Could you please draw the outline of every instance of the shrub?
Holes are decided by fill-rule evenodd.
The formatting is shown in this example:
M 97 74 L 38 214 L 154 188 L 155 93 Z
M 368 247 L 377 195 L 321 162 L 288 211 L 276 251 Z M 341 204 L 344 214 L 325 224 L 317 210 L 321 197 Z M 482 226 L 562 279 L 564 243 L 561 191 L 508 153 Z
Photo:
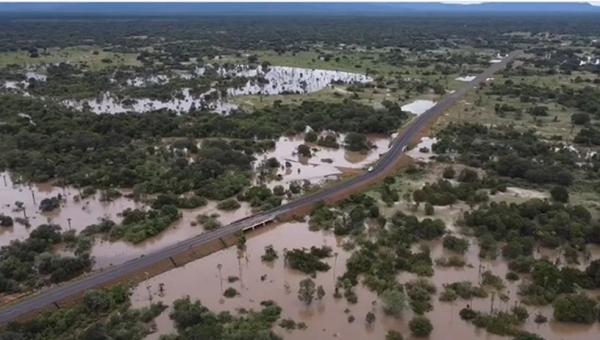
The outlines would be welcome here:
M 468 250 L 469 244 L 468 240 L 451 235 L 448 235 L 443 238 L 443 247 L 445 248 L 453 251 L 460 254 L 463 254 Z
M 261 260 L 265 262 L 271 262 L 278 258 L 278 255 L 276 250 L 274 249 L 272 245 L 269 245 L 265 247 L 265 253 L 261 256 Z
M 387 332 L 385 340 L 403 340 L 403 338 L 402 334 L 396 331 L 392 330 L 391 330 Z
M 423 316 L 417 316 L 412 319 L 409 323 L 409 327 L 413 335 L 417 337 L 425 337 L 429 335 L 433 330 L 433 326 L 430 321 L 430 320 Z
M 12 217 L 4 215 L 5 214 L 0 214 L 0 227 L 12 227 L 14 224 Z
M 571 122 L 576 125 L 584 125 L 590 122 L 590 118 L 589 114 L 585 113 L 575 113 L 571 115 Z
M 597 320 L 597 312 L 595 306 L 596 305 L 595 301 L 584 294 L 578 294 L 576 295 L 567 295 L 559 297 L 554 304 L 554 318 L 559 321 L 564 322 L 570 322 L 590 324 Z
M 224 291 L 223 296 L 224 296 L 228 298 L 232 298 L 238 295 L 238 291 L 234 288 L 233 287 L 229 287 Z
M 227 199 L 219 202 L 217 205 L 217 209 L 222 210 L 230 211 L 231 210 L 235 210 L 241 207 L 240 203 L 236 200 L 232 198 L 231 199 Z
M 453 167 L 451 166 L 449 166 L 444 169 L 442 174 L 443 178 L 447 179 L 451 179 L 455 177 L 456 173 Z
M 569 194 L 567 190 L 564 186 L 554 186 L 550 191 L 551 197 L 556 201 L 560 202 L 565 203 L 569 201 Z

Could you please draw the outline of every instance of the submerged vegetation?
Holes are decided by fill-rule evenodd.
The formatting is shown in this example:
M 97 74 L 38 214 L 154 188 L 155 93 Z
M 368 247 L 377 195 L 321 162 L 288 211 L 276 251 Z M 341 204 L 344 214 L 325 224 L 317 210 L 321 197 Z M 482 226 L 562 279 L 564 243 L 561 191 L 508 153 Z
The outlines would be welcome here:
M 53 254 L 53 247 L 63 242 L 76 243 L 76 238 L 72 233 L 62 232 L 59 226 L 51 224 L 42 224 L 32 231 L 27 239 L 23 241 L 16 241 L 0 249 L 0 293 L 11 293 L 24 292 L 48 284 L 58 283 L 69 280 L 90 270 L 93 262 L 87 249 L 80 250 L 73 256 Z
M 253 301 L 242 281 L 242 259 L 260 258 L 260 283 L 273 280 L 268 271 L 280 264 L 301 277 L 298 285 L 282 285 L 302 311 L 325 310 L 327 298 L 345 299 L 348 307 L 342 319 L 349 328 L 361 323 L 371 331 L 390 326 L 385 317 L 403 325 L 407 335 L 385 328 L 387 340 L 440 336 L 445 330 L 432 310 L 455 302 L 462 307 L 451 310 L 464 321 L 493 334 L 521 339 L 542 339 L 529 331 L 530 318 L 540 325 L 540 333 L 549 331 L 542 324 L 560 322 L 591 324 L 599 321 L 598 302 L 588 291 L 600 288 L 600 260 L 594 251 L 600 244 L 599 197 L 600 189 L 600 114 L 598 20 L 593 15 L 514 18 L 507 16 L 454 16 L 428 18 L 300 17 L 178 18 L 112 20 L 2 20 L 0 45 L 0 168 L 20 183 L 46 182 L 58 186 L 74 186 L 81 201 L 98 193 L 105 205 L 122 196 L 145 205 L 121 211 L 117 219 L 101 218 L 79 232 L 63 230 L 50 219 L 73 199 L 59 194 L 34 203 L 46 221 L 32 229 L 23 207 L 0 213 L 0 233 L 26 230 L 26 237 L 0 248 L 0 295 L 7 298 L 78 277 L 95 267 L 92 248 L 96 237 L 139 244 L 186 222 L 210 232 L 226 223 L 220 215 L 269 210 L 328 184 L 311 180 L 323 162 L 347 176 L 333 158 L 318 157 L 319 153 L 343 151 L 344 160 L 384 154 L 388 149 L 372 142 L 375 133 L 389 137 L 423 112 L 407 112 L 407 103 L 436 103 L 513 50 L 525 53 L 451 106 L 428 131 L 431 139 L 411 151 L 427 154 L 363 193 L 356 194 L 335 205 L 318 204 L 307 223 L 313 232 L 331 233 L 345 253 L 342 272 L 337 250 L 322 244 L 281 250 L 276 243 L 260 246 L 260 254 L 247 254 L 246 235 L 238 237 L 239 276 L 230 276 L 217 297 L 228 302 Z M 155 331 L 154 319 L 162 313 L 173 321 L 174 330 L 160 339 L 281 339 L 291 332 L 313 332 L 309 318 L 297 323 L 273 301 L 263 301 L 258 308 L 215 313 L 200 301 L 179 296 L 170 307 L 156 302 L 143 309 L 131 309 L 127 288 L 88 292 L 80 304 L 3 328 L 1 339 L 141 339 Z M 369 310 L 356 310 L 363 288 L 372 292 Z M 267 155 L 289 140 L 300 140 L 282 155 Z M 444 277 L 445 273 L 469 273 L 478 270 L 476 281 L 466 276 Z M 376 157 L 357 162 L 367 173 Z M 489 298 L 491 311 L 473 307 Z M 323 276 L 332 277 L 335 285 L 320 284 Z M 484 267 L 492 261 L 505 267 Z

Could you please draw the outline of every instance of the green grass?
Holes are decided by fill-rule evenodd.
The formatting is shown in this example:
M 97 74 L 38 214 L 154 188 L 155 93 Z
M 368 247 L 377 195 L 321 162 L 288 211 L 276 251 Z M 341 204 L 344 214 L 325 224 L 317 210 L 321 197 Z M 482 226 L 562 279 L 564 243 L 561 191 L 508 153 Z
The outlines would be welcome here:
M 30 65 L 45 64 L 65 62 L 69 62 L 75 64 L 84 64 L 93 70 L 97 70 L 111 66 L 138 66 L 141 64 L 136 60 L 137 54 L 131 53 L 119 53 L 102 51 L 100 48 L 84 47 L 72 47 L 74 48 L 54 49 L 49 49 L 45 52 L 40 52 L 39 58 L 31 58 L 28 53 L 23 51 L 15 52 L 6 52 L 0 53 L 0 67 L 5 67 L 9 65 L 15 64 L 23 66 Z M 106 59 L 110 59 L 112 63 L 103 62 Z M 95 51 L 99 52 L 96 54 L 92 53 Z
M 577 127 L 572 127 L 571 120 L 571 115 L 578 111 L 574 109 L 569 109 L 559 104 L 551 102 L 543 103 L 522 103 L 519 98 L 503 97 L 486 95 L 484 91 L 478 93 L 474 91 L 469 92 L 463 99 L 447 111 L 447 115 L 442 118 L 441 125 L 448 121 L 479 123 L 490 125 L 504 125 L 511 124 L 518 128 L 525 130 L 530 129 L 534 129 L 542 136 L 548 138 L 552 136 L 561 136 L 563 141 L 571 141 L 580 129 Z M 515 107 L 523 113 L 519 115 L 512 112 L 506 112 L 504 116 L 497 115 L 494 108 L 496 103 L 503 104 L 507 104 Z M 540 117 L 535 117 L 526 112 L 529 108 L 536 105 L 542 105 L 548 107 L 548 116 Z M 497 76 L 495 81 L 503 82 L 504 78 Z

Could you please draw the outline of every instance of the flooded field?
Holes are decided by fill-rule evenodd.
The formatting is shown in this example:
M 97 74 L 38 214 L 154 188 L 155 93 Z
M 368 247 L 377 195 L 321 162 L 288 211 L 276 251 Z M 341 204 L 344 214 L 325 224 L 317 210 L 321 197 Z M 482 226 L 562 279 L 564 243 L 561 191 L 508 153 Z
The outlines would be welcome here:
M 363 83 L 373 81 L 371 77 L 362 74 L 337 71 L 279 66 L 270 66 L 264 70 L 262 66 L 252 67 L 245 65 L 237 65 L 227 67 L 208 65 L 197 69 L 193 74 L 187 73 L 178 76 L 187 79 L 204 76 L 208 70 L 215 72 L 220 77 L 234 78 L 239 77 L 251 78 L 242 86 L 229 88 L 225 91 L 228 97 L 254 95 L 306 94 L 319 91 L 333 84 L 342 84 Z M 238 108 L 235 104 L 227 102 L 225 97 L 218 99 L 206 99 L 218 90 L 211 89 L 199 95 L 191 95 L 189 88 L 182 88 L 180 92 L 169 101 L 164 101 L 147 98 L 133 98 L 123 99 L 110 92 L 103 93 L 97 97 L 80 101 L 72 100 L 65 100 L 62 104 L 79 110 L 88 109 L 96 113 L 114 114 L 128 112 L 147 112 L 155 110 L 165 109 L 180 113 L 185 113 L 194 109 L 205 109 L 216 113 L 227 114 Z M 127 80 L 126 85 L 133 87 L 143 87 L 147 85 L 165 84 L 169 82 L 169 78 L 163 74 L 144 78 L 138 77 Z
M 218 72 L 221 76 L 248 77 L 259 77 L 265 80 L 266 82 L 249 81 L 242 87 L 228 89 L 228 94 L 231 96 L 254 95 L 258 94 L 267 95 L 290 94 L 305 94 L 319 91 L 332 84 L 339 84 L 364 83 L 374 81 L 370 76 L 354 73 L 339 71 L 281 66 L 270 66 L 265 69 L 261 65 L 255 68 L 251 68 L 246 65 L 238 65 L 231 69 L 219 68 Z
M 61 188 L 53 186 L 49 183 L 26 185 L 14 183 L 8 173 L 0 173 L 0 214 L 12 217 L 13 219 L 26 217 L 31 226 L 27 227 L 15 220 L 13 227 L 0 227 L 0 246 L 8 245 L 13 240 L 25 240 L 31 231 L 41 224 L 52 223 L 60 225 L 63 231 L 72 230 L 79 232 L 89 225 L 97 223 L 103 218 L 108 218 L 118 223 L 123 219 L 118 215 L 127 208 L 144 208 L 144 204 L 123 196 L 110 201 L 103 201 L 101 191 L 82 200 L 80 190 L 70 187 Z M 223 226 L 251 214 L 251 209 L 246 202 L 241 202 L 240 208 L 232 211 L 221 211 L 216 208 L 217 202 L 211 201 L 206 206 L 195 209 L 182 209 L 182 218 L 158 235 L 138 244 L 134 244 L 120 240 L 116 241 L 111 241 L 102 236 L 98 236 L 92 247 L 91 254 L 95 259 L 94 269 L 98 269 L 121 263 L 205 232 L 202 226 L 195 223 L 197 215 L 218 213 L 217 219 Z M 63 199 L 57 209 L 49 212 L 43 212 L 39 210 L 40 203 L 43 199 L 59 196 Z
M 236 105 L 225 102 L 221 100 L 209 101 L 204 98 L 215 90 L 211 90 L 199 96 L 193 96 L 188 88 L 183 88 L 178 96 L 168 101 L 146 98 L 141 98 L 129 99 L 125 101 L 119 99 L 112 94 L 108 92 L 102 94 L 97 98 L 80 101 L 70 100 L 63 101 L 63 104 L 78 110 L 88 109 L 97 114 L 113 114 L 129 112 L 136 112 L 141 113 L 163 109 L 181 113 L 186 113 L 193 109 L 206 109 L 214 112 L 226 114 L 236 109 Z
M 10 80 L 0 81 L 0 89 L 4 89 L 10 92 L 14 92 L 19 93 L 25 96 L 31 95 L 25 90 L 30 86 L 29 80 L 34 80 L 39 82 L 43 82 L 47 81 L 47 75 L 37 72 L 30 71 L 26 71 L 23 75 L 25 79 L 20 81 L 14 80 Z
M 342 240 L 335 237 L 332 233 L 310 232 L 306 223 L 288 223 L 252 233 L 247 243 L 247 251 L 239 259 L 236 247 L 228 248 L 141 283 L 135 290 L 131 300 L 135 307 L 145 306 L 151 301 L 163 301 L 170 304 L 175 300 L 186 295 L 200 299 L 204 305 L 215 311 L 234 310 L 241 308 L 260 309 L 260 301 L 272 299 L 283 308 L 282 318 L 290 318 L 308 325 L 308 329 L 289 332 L 277 327 L 275 331 L 286 339 L 366 339 L 372 337 L 381 340 L 385 335 L 386 329 L 400 328 L 395 319 L 384 316 L 379 310 L 376 295 L 365 289 L 357 289 L 358 303 L 350 306 L 345 299 L 333 299 L 335 281 L 334 276 L 342 274 L 345 270 L 345 262 L 350 254 L 341 248 Z M 314 246 L 329 245 L 337 255 L 326 260 L 332 268 L 327 272 L 318 274 L 315 280 L 316 285 L 323 285 L 326 295 L 322 301 L 317 301 L 307 307 L 297 299 L 298 282 L 308 276 L 285 267 L 282 257 L 284 248 L 289 249 Z M 157 339 L 159 334 L 168 334 L 173 328 L 166 310 L 157 320 L 159 332 L 150 336 L 149 339 Z M 262 262 L 260 258 L 266 245 L 273 245 L 280 257 L 271 265 Z M 365 314 L 372 309 L 378 315 L 374 327 L 366 328 Z M 224 298 L 222 292 L 230 286 L 238 290 L 240 296 L 230 299 Z M 157 291 L 160 283 L 165 284 L 165 294 L 161 297 Z M 234 283 L 228 282 L 228 276 L 236 276 L 240 280 Z M 348 323 L 347 318 L 351 314 L 356 317 L 355 323 Z M 350 313 L 343 313 L 346 308 L 350 309 Z
M 123 196 L 110 201 L 103 201 L 101 191 L 81 200 L 81 191 L 71 187 L 56 187 L 49 183 L 34 184 L 28 185 L 14 183 L 9 174 L 3 171 L 0 175 L 0 213 L 15 218 L 26 218 L 31 226 L 27 227 L 17 222 L 11 227 L 0 227 L 0 246 L 6 245 L 16 239 L 22 240 L 28 237 L 30 231 L 41 224 L 52 223 L 60 225 L 63 230 L 72 230 L 80 231 L 87 226 L 96 223 L 102 218 L 109 218 L 118 223 L 121 219 L 118 214 L 125 209 L 141 207 L 143 205 Z M 58 208 L 48 212 L 42 212 L 39 208 L 41 201 L 47 198 L 56 197 L 60 194 L 63 200 Z
M 312 143 L 307 143 L 312 149 L 312 157 L 308 158 L 298 155 L 296 147 L 305 143 L 303 134 L 295 136 L 283 136 L 278 139 L 274 149 L 265 153 L 256 156 L 257 160 L 255 165 L 258 166 L 262 161 L 273 157 L 277 159 L 282 166 L 277 171 L 276 176 L 280 176 L 280 180 L 268 181 L 267 186 L 282 185 L 286 186 L 295 181 L 303 182 L 308 181 L 314 185 L 330 179 L 337 179 L 345 170 L 365 168 L 369 164 L 377 160 L 381 154 L 386 152 L 389 148 L 392 138 L 381 135 L 367 135 L 368 140 L 375 147 L 365 152 L 356 152 L 345 150 L 342 145 L 338 148 L 323 147 Z M 339 144 L 343 143 L 345 135 L 340 134 L 337 139 Z
M 241 202 L 241 207 L 233 211 L 224 211 L 216 209 L 216 202 L 212 201 L 208 205 L 195 209 L 182 209 L 182 218 L 175 223 L 162 233 L 143 242 L 138 244 L 134 244 L 123 241 L 112 242 L 107 240 L 97 240 L 92 249 L 92 254 L 95 259 L 95 269 L 103 268 L 121 263 L 131 259 L 136 258 L 200 234 L 205 232 L 204 228 L 200 225 L 195 225 L 196 217 L 201 214 L 205 214 L 209 215 L 215 213 L 219 214 L 218 220 L 223 226 L 237 220 L 249 216 L 252 212 L 250 206 L 245 202 Z
M 336 277 L 345 272 L 345 262 L 351 254 L 342 248 L 344 240 L 328 232 L 310 232 L 306 223 L 297 222 L 268 227 L 249 234 L 246 251 L 242 253 L 233 246 L 143 282 L 136 287 L 131 299 L 135 307 L 147 306 L 151 302 L 162 301 L 170 305 L 174 300 L 188 295 L 193 299 L 198 299 L 206 306 L 216 312 L 228 310 L 234 312 L 238 309 L 260 309 L 260 301 L 273 300 L 283 308 L 282 317 L 306 323 L 308 329 L 287 331 L 275 325 L 275 331 L 285 339 L 383 339 L 387 330 L 396 329 L 409 338 L 408 323 L 414 314 L 407 309 L 399 319 L 384 314 L 378 296 L 360 285 L 355 290 L 358 296 L 358 304 L 350 304 L 344 299 L 335 299 L 332 295 Z M 467 280 L 479 285 L 480 272 L 488 270 L 503 278 L 508 270 L 506 262 L 500 259 L 492 261 L 483 261 L 478 258 L 479 249 L 474 240 L 470 240 L 471 245 L 464 257 L 468 265 L 460 269 L 435 267 L 435 274 L 429 280 L 436 285 L 438 292 L 433 298 L 434 310 L 426 314 L 435 327 L 429 339 L 507 339 L 486 332 L 460 319 L 458 312 L 468 304 L 477 310 L 489 311 L 492 305 L 491 296 L 483 299 L 459 300 L 453 303 L 443 303 L 438 300 L 439 293 L 443 290 L 443 284 Z M 296 298 L 299 281 L 308 276 L 285 267 L 282 252 L 286 249 L 329 245 L 337 255 L 325 260 L 332 268 L 327 272 L 318 274 L 314 280 L 317 285 L 323 285 L 326 292 L 325 298 L 307 307 Z M 530 316 L 524 327 L 528 331 L 537 333 L 548 339 L 563 339 L 586 340 L 596 339 L 600 325 L 579 325 L 553 322 L 551 306 L 537 307 L 528 306 Z M 518 303 L 518 286 L 521 282 L 512 283 L 504 280 L 506 288 L 503 292 L 510 298 L 505 301 L 499 300 L 497 292 L 493 310 L 506 310 Z M 173 325 L 166 309 L 157 319 L 158 332 L 149 336 L 148 339 L 158 339 L 159 335 L 173 333 Z M 280 257 L 272 264 L 263 263 L 260 258 L 267 245 L 273 245 Z M 438 241 L 423 243 L 430 247 L 433 259 L 450 255 Z M 239 292 L 238 296 L 230 299 L 223 297 L 223 291 L 231 286 Z M 365 321 L 365 314 L 370 311 L 376 314 L 376 322 L 369 327 Z M 549 322 L 538 325 L 533 320 L 538 312 L 549 318 Z M 413 274 L 403 273 L 398 276 L 399 282 L 404 283 L 416 278 Z M 595 258 L 600 257 L 600 250 L 595 247 L 592 252 Z M 545 251 L 535 257 L 547 256 L 552 260 L 552 255 Z M 357 319 L 351 323 L 347 322 L 350 314 Z M 159 293 L 159 287 L 164 284 L 164 293 Z M 229 277 L 236 277 L 237 281 L 229 282 Z

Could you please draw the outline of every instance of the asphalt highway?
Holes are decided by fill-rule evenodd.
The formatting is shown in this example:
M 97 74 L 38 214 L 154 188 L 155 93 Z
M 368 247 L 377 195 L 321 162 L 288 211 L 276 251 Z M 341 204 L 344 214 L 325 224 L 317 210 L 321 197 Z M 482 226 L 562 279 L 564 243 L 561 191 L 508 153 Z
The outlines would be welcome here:
M 492 64 L 482 73 L 459 89 L 443 98 L 434 106 L 419 116 L 394 140 L 391 148 L 380 158 L 371 171 L 364 174 L 342 182 L 337 185 L 298 199 L 273 209 L 243 219 L 213 231 L 205 233 L 177 243 L 152 253 L 103 270 L 95 272 L 70 282 L 48 288 L 0 309 L 0 325 L 73 297 L 78 296 L 88 290 L 103 286 L 143 271 L 155 265 L 192 249 L 247 229 L 266 221 L 270 221 L 281 215 L 300 210 L 310 207 L 329 198 L 338 197 L 349 192 L 354 192 L 384 177 L 393 173 L 396 164 L 408 146 L 428 124 L 460 99 L 469 91 L 484 83 L 521 52 L 517 51 L 510 54 L 500 62 Z

